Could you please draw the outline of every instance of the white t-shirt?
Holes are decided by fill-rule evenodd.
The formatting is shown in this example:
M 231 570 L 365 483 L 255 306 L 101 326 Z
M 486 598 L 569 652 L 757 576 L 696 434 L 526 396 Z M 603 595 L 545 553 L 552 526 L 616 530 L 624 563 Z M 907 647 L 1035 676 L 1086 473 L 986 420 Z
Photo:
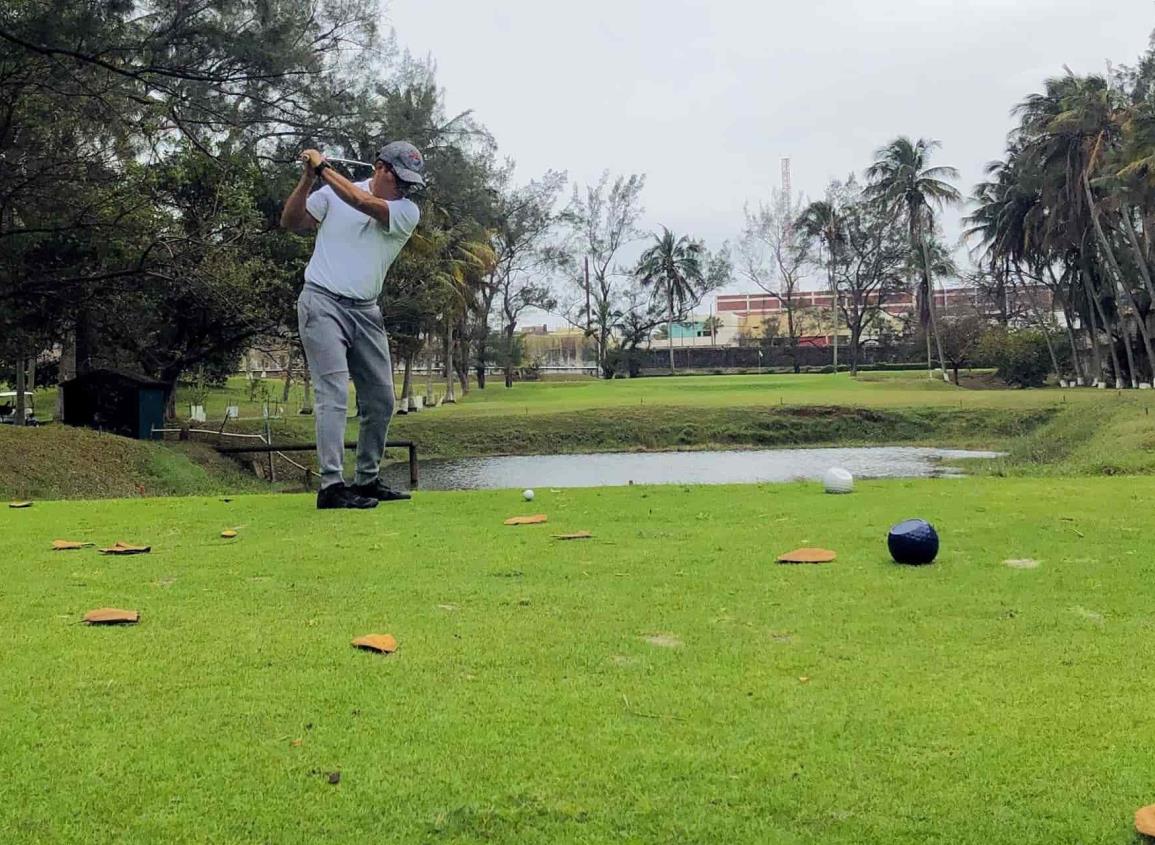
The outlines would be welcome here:
M 314 251 L 305 271 L 305 280 L 338 295 L 360 300 L 376 299 L 381 292 L 387 271 L 417 226 L 420 215 L 417 205 L 407 198 L 389 201 L 389 223 L 387 227 L 344 201 L 327 185 L 307 196 L 306 210 L 319 224 Z M 358 188 L 369 192 L 370 181 L 356 183 Z

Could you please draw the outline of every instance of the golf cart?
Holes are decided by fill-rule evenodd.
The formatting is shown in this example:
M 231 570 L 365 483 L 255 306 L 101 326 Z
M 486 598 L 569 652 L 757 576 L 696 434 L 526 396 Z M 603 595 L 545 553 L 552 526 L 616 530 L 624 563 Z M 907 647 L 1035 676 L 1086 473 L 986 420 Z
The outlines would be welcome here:
M 16 391 L 5 391 L 0 393 L 0 425 L 14 425 L 16 421 L 16 401 L 17 395 Z M 33 427 L 39 426 L 40 423 L 35 414 L 34 401 L 34 394 L 30 391 L 25 391 L 25 425 Z

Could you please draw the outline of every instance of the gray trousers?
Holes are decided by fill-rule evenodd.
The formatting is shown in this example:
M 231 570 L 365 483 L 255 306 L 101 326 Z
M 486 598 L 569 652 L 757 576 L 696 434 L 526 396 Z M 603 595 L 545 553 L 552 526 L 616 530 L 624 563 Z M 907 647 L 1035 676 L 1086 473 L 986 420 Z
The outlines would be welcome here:
M 322 487 L 344 483 L 343 464 L 349 381 L 351 376 L 356 391 L 360 427 L 358 439 L 355 484 L 367 484 L 377 479 L 395 403 L 391 357 L 381 312 L 375 301 L 364 302 L 337 296 L 307 283 L 298 300 L 299 333 L 303 344 L 315 393 L 314 410 L 317 448 Z

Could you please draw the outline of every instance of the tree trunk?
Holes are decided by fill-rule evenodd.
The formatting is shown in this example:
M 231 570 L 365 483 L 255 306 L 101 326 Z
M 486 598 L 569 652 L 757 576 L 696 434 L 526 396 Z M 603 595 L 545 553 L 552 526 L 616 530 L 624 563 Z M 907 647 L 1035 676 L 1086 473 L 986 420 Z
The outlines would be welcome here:
M 504 383 L 506 388 L 509 389 L 513 387 L 513 349 L 515 326 L 509 323 L 503 330 L 506 338 L 506 358 L 504 370 Z
M 788 303 L 787 312 L 788 331 L 789 337 L 793 371 L 796 375 L 800 373 L 800 364 L 798 354 L 798 339 L 795 328 L 793 303 Z
M 1140 317 L 1138 306 L 1123 275 L 1111 245 L 1102 226 L 1098 211 L 1095 205 L 1088 172 L 1084 170 L 1083 177 L 1084 191 L 1090 205 L 1092 224 L 1117 290 L 1121 291 L 1135 314 L 1137 325 L 1147 356 L 1149 369 L 1155 370 L 1155 354 L 1152 350 L 1151 340 L 1145 323 Z M 1130 368 L 1130 379 L 1133 387 L 1137 387 L 1139 376 L 1135 367 L 1125 319 L 1119 319 L 1125 345 L 1125 350 Z M 1124 227 L 1130 229 L 1129 225 Z
M 1051 282 L 1050 289 L 1052 297 L 1052 311 L 1054 299 L 1058 299 L 1063 310 L 1065 329 L 1071 350 L 1073 367 L 1076 379 L 1076 384 L 1082 384 L 1085 376 L 1083 364 L 1077 345 L 1077 339 L 1073 327 L 1074 311 L 1067 299 L 1061 292 L 1061 287 L 1055 276 L 1052 266 L 1047 262 L 1046 269 Z
M 1077 384 L 1082 384 L 1085 377 L 1083 363 L 1077 345 L 1077 339 L 1072 326 L 1073 313 L 1069 306 L 1064 302 L 1062 306 L 1064 315 L 1065 330 L 1072 355 L 1072 362 Z
M 291 346 L 287 353 L 282 395 L 282 404 L 287 405 L 289 400 L 292 381 L 292 373 L 294 361 L 294 352 Z
M 672 287 L 668 291 L 668 317 L 667 326 L 669 359 L 670 371 L 671 375 L 676 375 L 675 359 L 672 334 L 673 314 L 673 298 Z
M 839 327 L 837 298 L 835 295 L 832 310 L 833 336 L 832 342 L 833 344 L 833 353 L 832 358 L 834 371 L 837 375 L 839 363 Z
M 1137 267 L 1138 267 L 1146 289 L 1154 304 L 1155 302 L 1155 285 L 1152 280 L 1148 264 L 1133 228 L 1129 220 L 1123 219 L 1123 227 L 1127 232 Z
M 1103 375 L 1103 365 L 1099 340 L 1098 327 L 1096 321 L 1096 308 L 1093 302 L 1089 283 L 1085 269 L 1082 265 L 1083 261 L 1080 256 L 1080 267 L 1076 270 L 1083 281 L 1083 292 L 1087 299 L 1088 317 L 1087 325 L 1084 327 L 1088 334 L 1091 346 L 1093 372 L 1093 377 L 1090 382 L 1090 386 L 1097 386 Z
M 396 414 L 407 414 L 414 409 L 412 399 L 412 355 L 406 355 L 403 360 L 403 383 L 400 400 Z
M 426 341 L 427 374 L 425 402 L 424 403 L 426 407 L 433 407 L 433 396 L 434 352 L 433 354 L 432 334 L 427 334 Z
M 26 378 L 27 374 L 27 360 L 21 352 L 16 359 L 15 388 L 16 393 L 15 412 L 15 426 L 24 426 L 26 422 L 27 406 L 25 393 L 27 388 Z
M 924 286 L 928 297 L 927 303 L 930 327 L 933 333 L 940 364 L 943 370 L 943 380 L 950 384 L 950 379 L 946 369 L 946 361 L 944 356 L 942 344 L 937 325 L 934 282 L 932 278 L 928 246 L 925 238 L 921 238 L 921 242 L 924 261 Z
M 1051 360 L 1053 368 L 1058 379 L 1062 379 L 1062 373 L 1054 346 L 1050 334 L 1045 325 L 1040 326 Z M 956 384 L 957 382 L 957 372 L 956 374 Z
M 74 325 L 73 340 L 75 369 L 75 375 L 80 375 L 88 372 L 94 368 L 94 360 L 97 354 L 97 344 L 96 333 L 89 315 L 88 309 L 82 306 L 78 311 Z
M 460 385 L 462 396 L 467 396 L 470 390 L 469 369 L 469 364 L 471 341 L 466 321 L 462 320 L 458 327 L 458 331 L 456 336 L 457 352 L 455 359 L 455 369 Z
M 834 273 L 834 265 L 833 252 L 831 248 L 831 257 L 827 264 L 828 281 L 832 299 L 832 323 L 833 327 L 832 338 L 833 351 L 832 360 L 835 374 L 837 374 L 839 361 L 838 310 L 838 297 Z
M 1101 303 L 1092 286 L 1088 269 L 1085 266 L 1083 276 L 1088 296 L 1091 301 L 1091 307 L 1097 312 L 1100 322 L 1108 339 L 1108 348 L 1111 358 L 1117 383 L 1121 378 L 1122 369 L 1118 357 L 1113 330 L 1111 324 L 1107 319 Z M 1088 260 L 1084 254 L 1083 260 L 1086 264 Z
M 303 397 L 302 408 L 312 409 L 313 402 L 312 401 L 311 376 L 306 361 L 306 365 L 303 371 L 302 377 L 303 387 Z
M 444 363 L 446 384 L 446 393 L 443 399 L 443 404 L 455 404 L 456 400 L 455 395 L 454 383 L 453 354 L 453 326 L 451 320 L 446 320 L 445 355 L 445 359 Z
M 856 378 L 858 374 L 861 342 L 861 321 L 850 324 L 851 334 L 851 375 Z
M 487 360 L 488 348 L 487 344 L 488 336 L 488 326 L 483 324 L 483 333 L 478 342 L 478 347 L 477 362 L 475 370 L 478 389 L 483 391 L 486 387 L 487 367 Z
M 62 384 L 76 377 L 76 337 L 75 330 L 66 333 L 62 346 L 62 352 L 59 367 L 58 383 Z M 56 419 L 63 420 L 64 415 L 64 390 L 57 390 L 57 396 Z
M 1127 321 L 1125 317 L 1120 316 L 1119 325 L 1125 356 L 1127 361 L 1129 378 L 1132 388 L 1137 388 L 1138 384 L 1138 378 Z M 1116 386 L 1118 388 L 1126 385 L 1120 385 L 1118 378 Z

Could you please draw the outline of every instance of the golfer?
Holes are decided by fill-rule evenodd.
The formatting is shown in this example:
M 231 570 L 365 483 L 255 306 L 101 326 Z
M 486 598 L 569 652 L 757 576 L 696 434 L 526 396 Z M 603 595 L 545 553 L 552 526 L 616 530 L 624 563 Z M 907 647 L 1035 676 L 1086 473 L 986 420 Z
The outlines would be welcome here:
M 300 156 L 306 167 L 282 214 L 281 226 L 299 232 L 317 228 L 314 251 L 305 271 L 305 284 L 298 300 L 299 330 L 315 392 L 315 426 L 321 485 L 316 504 L 319 509 L 376 507 L 379 501 L 410 499 L 409 493 L 391 491 L 378 476 L 395 402 L 391 356 L 378 300 L 388 270 L 412 234 L 419 221 L 419 207 L 406 196 L 412 188 L 424 186 L 424 159 L 414 145 L 400 141 L 386 144 L 378 153 L 371 179 L 355 183 L 338 174 L 317 150 L 309 149 Z M 360 426 L 354 484 L 345 483 L 343 464 L 349 377 L 355 385 Z M 313 193 L 309 191 L 317 180 L 325 184 Z

